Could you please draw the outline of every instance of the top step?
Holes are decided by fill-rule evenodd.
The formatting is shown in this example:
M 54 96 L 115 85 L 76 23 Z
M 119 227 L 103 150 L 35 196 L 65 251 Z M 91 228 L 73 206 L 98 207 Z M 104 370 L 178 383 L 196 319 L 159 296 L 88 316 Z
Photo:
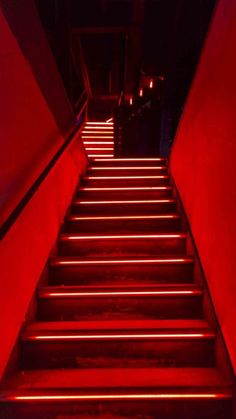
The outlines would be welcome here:
M 148 167 L 153 166 L 151 167 L 162 166 L 166 166 L 166 159 L 161 157 L 155 158 L 108 158 L 104 157 L 106 158 L 91 158 L 90 162 L 90 166 L 102 166 L 102 167 L 106 166 L 110 167 L 111 166 L 118 166 L 122 167 L 126 166 L 133 167 L 137 167 L 141 166 Z

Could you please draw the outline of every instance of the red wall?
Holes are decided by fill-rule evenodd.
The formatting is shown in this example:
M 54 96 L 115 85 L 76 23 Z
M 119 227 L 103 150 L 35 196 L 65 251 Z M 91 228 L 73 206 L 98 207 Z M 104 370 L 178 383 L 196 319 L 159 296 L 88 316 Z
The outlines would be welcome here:
M 36 77 L 32 69 L 31 62 L 23 54 L 18 41 L 13 34 L 2 12 L 0 11 L 0 128 L 1 135 L 0 156 L 0 225 L 19 201 L 64 141 L 64 133 L 52 109 L 54 100 L 46 100 L 42 92 L 42 85 L 43 77 L 38 68 Z M 80 139 L 77 136 L 56 164 L 0 244 L 0 321 L 1 339 L 0 362 L 0 378 L 5 368 L 10 354 L 16 340 L 39 278 L 47 260 L 50 251 L 55 241 L 66 210 L 69 204 L 77 183 L 78 175 L 84 172 L 87 164 L 87 159 Z M 34 30 L 28 40 L 34 44 Z M 37 52 L 44 58 L 44 47 Z M 52 84 L 59 75 L 55 74 L 51 79 Z M 73 118 L 67 121 L 69 125 L 73 126 Z M 8 2 L 9 6 L 14 7 L 14 2 Z
M 19 40 L 14 37 L 4 15 L 0 9 L 0 66 L 1 70 L 0 83 L 0 119 L 1 141 L 0 164 L 0 224 L 4 220 L 45 166 L 55 152 L 64 141 L 64 137 L 54 116 L 39 86 L 40 73 L 38 72 L 36 81 L 30 62 L 25 58 L 19 45 Z M 43 45 L 37 54 L 44 58 L 44 64 L 47 68 L 48 60 L 48 50 L 45 59 Z M 30 42 L 38 49 L 38 43 L 36 38 L 34 45 L 34 31 L 32 27 Z M 73 125 L 72 113 L 67 124 Z M 61 95 L 61 101 L 66 101 L 66 97 Z M 45 75 L 41 74 L 41 85 Z M 51 82 L 53 85 L 55 80 L 51 76 Z M 58 77 L 54 67 L 55 79 Z M 37 36 L 39 39 L 39 34 L 37 30 Z M 44 36 L 42 31 L 41 36 Z
M 171 170 L 181 196 L 191 227 L 200 256 L 221 327 L 235 368 L 236 370 L 236 329 L 235 325 L 236 311 L 236 143 L 236 2 L 232 0 L 220 0 L 215 14 L 197 72 L 183 115 L 176 137 L 171 157 Z

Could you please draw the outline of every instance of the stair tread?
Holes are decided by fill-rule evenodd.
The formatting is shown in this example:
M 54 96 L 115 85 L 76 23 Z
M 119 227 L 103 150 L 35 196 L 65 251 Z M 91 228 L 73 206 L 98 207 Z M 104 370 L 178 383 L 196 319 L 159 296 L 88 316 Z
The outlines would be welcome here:
M 106 285 L 102 285 L 72 286 L 47 286 L 43 287 L 38 290 L 38 295 L 40 298 L 44 298 L 56 296 L 55 294 L 64 294 L 65 298 L 67 293 L 71 294 L 76 293 L 82 294 L 85 293 L 96 293 L 102 292 L 106 293 L 113 292 L 150 292 L 154 291 L 162 293 L 160 295 L 170 296 L 173 295 L 177 297 L 181 295 L 191 296 L 190 297 L 196 293 L 198 295 L 202 295 L 203 291 L 198 285 L 192 284 L 173 284 L 156 284 L 158 285 L 150 284 L 131 284 L 128 286 L 117 284 Z M 175 294 L 168 294 L 172 292 L 178 292 Z M 177 294 L 182 292 L 187 294 Z M 157 293 L 154 297 L 158 297 Z M 167 294 L 163 294 L 166 292 Z
M 215 368 L 100 368 L 96 369 L 72 369 L 32 370 L 21 371 L 8 379 L 4 386 L 5 391 L 13 389 L 16 392 L 22 390 L 41 390 L 46 389 L 49 391 L 61 390 L 65 389 L 85 391 L 90 389 L 91 393 L 93 389 L 101 390 L 107 388 L 110 392 L 113 389 L 125 389 L 127 393 L 132 391 L 133 388 L 140 393 L 150 390 L 160 389 L 172 391 L 177 388 L 180 393 L 185 389 L 192 392 L 197 392 L 202 388 L 223 388 L 227 390 L 230 384 L 228 380 Z
M 29 325 L 25 330 L 23 336 L 42 330 L 51 332 L 55 331 L 76 331 L 80 330 L 93 331 L 112 331 L 116 330 L 129 331 L 141 330 L 145 332 L 152 330 L 171 331 L 169 330 L 180 331 L 191 331 L 195 332 L 196 330 L 211 331 L 209 324 L 206 320 L 198 319 L 178 319 L 168 320 L 164 319 L 158 320 L 151 320 L 99 320 L 69 321 L 35 322 Z

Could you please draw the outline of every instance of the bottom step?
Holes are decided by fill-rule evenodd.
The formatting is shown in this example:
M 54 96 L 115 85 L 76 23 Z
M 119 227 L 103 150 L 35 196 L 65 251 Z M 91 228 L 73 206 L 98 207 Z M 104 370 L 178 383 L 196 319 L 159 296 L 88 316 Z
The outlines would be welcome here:
M 116 418 L 120 417 L 147 418 L 153 419 L 159 417 L 166 419 L 229 419 L 231 415 L 231 393 L 227 383 L 215 369 L 207 368 L 182 368 L 165 369 L 159 368 L 145 369 L 111 369 L 95 369 L 80 371 L 76 370 L 28 371 L 19 374 L 7 383 L 6 389 L 0 396 L 1 409 L 4 419 L 16 419 L 68 418 Z M 12 387 L 17 390 L 11 391 Z

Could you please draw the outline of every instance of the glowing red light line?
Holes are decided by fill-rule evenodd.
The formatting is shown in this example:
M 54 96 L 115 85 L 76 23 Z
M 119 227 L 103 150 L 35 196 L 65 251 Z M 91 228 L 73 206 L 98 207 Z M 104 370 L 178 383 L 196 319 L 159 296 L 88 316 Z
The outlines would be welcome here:
M 125 264 L 163 264 L 188 263 L 192 263 L 192 259 L 188 258 L 169 258 L 167 259 L 138 259 L 132 260 L 134 259 L 110 260 L 58 260 L 54 262 L 53 261 L 53 265 L 63 265 L 67 266 L 80 265 L 104 265 Z
M 92 205 L 109 204 L 113 205 L 114 204 L 137 204 L 142 203 L 146 204 L 163 203 L 173 203 L 176 201 L 173 199 L 159 199 L 155 200 L 113 200 L 93 201 L 87 201 L 79 200 L 75 201 L 75 204 L 89 205 L 91 204 Z
M 125 190 L 132 191 L 140 191 L 147 190 L 151 191 L 162 190 L 170 190 L 173 188 L 170 186 L 163 186 L 151 187 L 153 186 L 144 187 L 140 186 L 142 187 L 83 187 L 78 190 L 81 191 L 112 191 L 127 191 Z
M 84 141 L 84 143 L 83 141 L 84 145 L 102 145 L 100 144 L 109 145 L 114 145 L 114 142 L 112 141 Z M 100 160 L 98 159 L 93 159 L 96 160 Z
M 120 162 L 125 161 L 144 161 L 142 162 L 149 161 L 163 161 L 166 159 L 162 158 L 115 158 L 113 159 L 93 159 L 96 161 L 112 161 L 116 162 L 117 161 L 122 161 Z
M 71 216 L 70 219 L 73 220 L 126 220 L 126 219 L 130 220 L 134 219 L 135 220 L 139 219 L 141 220 L 152 219 L 150 220 L 157 219 L 170 219 L 179 218 L 179 215 L 175 214 L 173 215 L 155 215 L 135 216 L 97 216 L 85 217 Z
M 81 334 L 69 335 L 64 334 L 60 335 L 38 335 L 26 336 L 24 339 L 29 341 L 34 340 L 92 340 L 121 339 L 191 339 L 213 338 L 215 335 L 212 333 L 149 333 L 145 334 L 135 333 L 130 333 L 128 334 L 103 334 L 85 335 Z
M 112 130 L 108 130 L 110 131 L 106 130 L 102 131 L 102 130 L 97 131 L 93 130 L 95 131 L 89 130 L 84 130 L 83 129 L 82 134 L 103 134 L 107 135 L 109 133 L 113 132 Z
M 198 295 L 202 295 L 201 291 L 193 290 L 195 291 L 187 290 L 189 291 L 183 290 L 176 290 L 174 291 L 120 291 L 98 292 L 52 292 L 46 293 L 47 298 L 48 297 L 81 297 L 114 296 L 173 296 Z
M 64 241 L 71 240 L 76 240 L 80 241 L 94 239 L 102 240 L 102 239 L 106 240 L 110 240 L 115 239 L 113 240 L 120 239 L 169 239 L 186 238 L 186 234 L 159 234 L 155 235 L 145 234 L 139 235 L 103 235 L 83 236 L 77 236 L 79 235 L 73 236 L 69 235 L 71 236 L 66 235 L 61 237 L 61 240 L 66 240 Z
M 127 394 L 82 394 L 84 395 L 79 394 L 49 395 L 37 395 L 29 396 L 31 395 L 19 396 L 9 396 L 8 400 L 19 401 L 54 401 L 88 400 L 158 400 L 187 399 L 231 399 L 232 397 L 231 393 L 227 392 L 225 393 L 155 393 Z
M 90 170 L 164 170 L 167 168 L 164 166 L 152 166 L 154 167 L 148 166 L 119 166 L 121 167 L 112 166 L 106 167 L 108 166 L 102 167 L 98 167 L 94 166 L 96 167 L 90 167 Z
M 112 179 L 110 180 L 117 179 L 154 179 L 169 179 L 169 176 L 165 175 L 160 175 L 158 176 L 85 176 L 84 178 L 85 180 L 89 180 L 93 179 L 94 180 L 107 180 Z
M 103 121 L 105 122 L 95 121 L 88 121 L 87 120 L 86 125 L 103 125 L 105 126 L 114 125 L 113 122 L 109 122 Z
M 104 136 L 104 135 L 99 136 L 101 135 L 96 136 L 92 135 L 82 135 L 81 138 L 83 139 L 96 138 L 100 138 L 105 139 L 103 138 L 110 139 L 114 139 L 114 136 L 113 135 L 109 136 L 108 135 Z

